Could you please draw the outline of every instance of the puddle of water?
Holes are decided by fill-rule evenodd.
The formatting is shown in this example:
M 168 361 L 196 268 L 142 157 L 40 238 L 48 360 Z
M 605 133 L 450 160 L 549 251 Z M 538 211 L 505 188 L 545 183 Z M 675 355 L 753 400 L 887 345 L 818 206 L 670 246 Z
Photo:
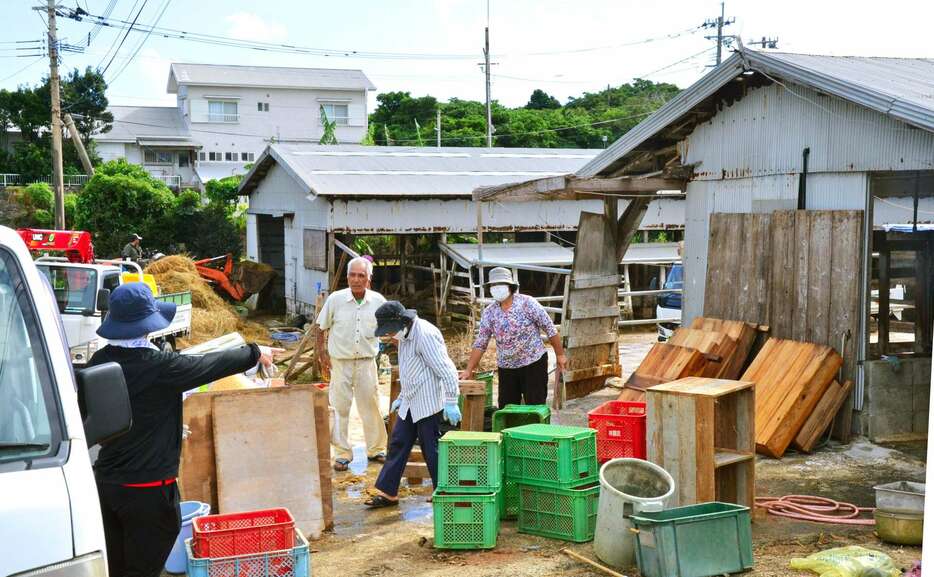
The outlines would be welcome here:
M 432 503 L 420 503 L 410 508 L 403 506 L 401 513 L 402 518 L 407 521 L 413 521 L 431 517 L 433 513 Z

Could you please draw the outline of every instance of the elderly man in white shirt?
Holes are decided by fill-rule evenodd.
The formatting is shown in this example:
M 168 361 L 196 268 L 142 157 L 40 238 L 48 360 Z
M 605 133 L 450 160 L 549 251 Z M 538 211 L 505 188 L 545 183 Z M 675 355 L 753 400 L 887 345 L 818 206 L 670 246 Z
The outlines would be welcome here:
M 322 364 L 330 369 L 329 401 L 336 413 L 331 442 L 335 453 L 334 470 L 346 471 L 353 458 L 352 447 L 348 438 L 350 408 L 354 399 L 363 425 L 369 461 L 385 462 L 387 435 L 384 421 L 379 409 L 378 378 L 375 358 L 379 350 L 379 339 L 375 336 L 376 322 L 375 312 L 386 300 L 382 295 L 367 288 L 372 275 L 372 262 L 359 256 L 348 263 L 348 287 L 329 295 L 315 322 L 320 328 L 317 345 Z
M 434 486 L 437 486 L 438 441 L 440 437 L 440 421 L 442 416 L 455 426 L 460 422 L 461 414 L 458 407 L 459 383 L 456 367 L 449 357 L 441 332 L 429 322 L 419 318 L 414 310 L 406 309 L 397 301 L 388 301 L 377 310 L 377 336 L 390 336 L 397 341 L 398 349 L 400 393 L 390 410 L 397 411 L 398 417 L 393 429 L 387 459 L 375 483 L 377 493 L 364 502 L 370 509 L 398 505 L 398 488 L 413 445 L 418 440 Z

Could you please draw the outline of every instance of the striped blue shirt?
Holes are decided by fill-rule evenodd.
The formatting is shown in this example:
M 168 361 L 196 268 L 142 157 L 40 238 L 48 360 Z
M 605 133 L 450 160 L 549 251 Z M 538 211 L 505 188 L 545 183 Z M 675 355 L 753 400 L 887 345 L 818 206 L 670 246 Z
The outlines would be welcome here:
M 400 393 L 399 417 L 404 419 L 410 410 L 413 423 L 441 411 L 445 403 L 456 403 L 459 393 L 459 382 L 457 370 L 448 353 L 442 334 L 434 325 L 417 317 L 405 337 L 398 342 L 398 350 Z

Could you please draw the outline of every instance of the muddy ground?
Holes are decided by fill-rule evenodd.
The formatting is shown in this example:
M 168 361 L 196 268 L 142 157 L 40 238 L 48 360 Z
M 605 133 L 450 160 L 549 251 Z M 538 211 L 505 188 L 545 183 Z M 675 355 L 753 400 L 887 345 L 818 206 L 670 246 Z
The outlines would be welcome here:
M 433 549 L 433 533 L 430 481 L 410 489 L 403 480 L 400 507 L 367 512 L 362 503 L 380 468 L 367 463 L 363 451 L 363 434 L 353 410 L 351 437 L 357 448 L 350 472 L 334 474 L 334 529 L 312 544 L 312 568 L 314 576 L 444 576 L 473 577 L 505 575 L 523 577 L 554 575 L 598 577 L 604 575 L 561 553 L 565 547 L 595 560 L 592 544 L 574 544 L 518 533 L 515 521 L 503 521 L 495 550 L 460 553 Z M 926 442 L 916 442 L 882 447 L 859 439 L 848 446 L 829 444 L 813 455 L 787 454 L 781 461 L 759 457 L 757 467 L 757 495 L 813 494 L 866 506 L 874 505 L 873 485 L 896 480 L 924 481 Z M 882 543 L 868 527 L 805 523 L 759 514 L 754 515 L 753 530 L 755 569 L 745 575 L 761 577 L 814 575 L 789 569 L 789 560 L 830 548 L 856 544 L 889 553 L 900 567 L 908 567 L 921 556 L 920 547 L 896 547 Z M 568 402 L 565 409 L 553 416 L 553 422 L 586 427 L 586 412 L 619 393 L 611 387 L 584 398 Z M 637 366 L 654 341 L 654 332 L 626 332 L 619 338 L 624 377 Z M 619 571 L 627 576 L 639 575 L 634 567 Z M 388 389 L 381 399 L 384 411 L 388 410 Z
M 367 463 L 359 451 L 349 473 L 335 474 L 335 530 L 311 545 L 314 574 L 319 576 L 344 575 L 377 576 L 402 575 L 474 577 L 504 575 L 519 576 L 597 576 L 604 575 L 560 552 L 566 547 L 595 560 L 592 544 L 573 544 L 518 533 L 515 521 L 503 521 L 495 550 L 480 552 L 452 552 L 433 549 L 432 505 L 426 500 L 430 493 L 430 484 L 403 490 L 399 509 L 368 511 L 361 505 L 380 468 Z M 829 444 L 813 455 L 788 454 L 781 460 L 759 458 L 757 466 L 757 495 L 814 494 L 863 506 L 874 505 L 873 485 L 894 480 L 924 481 L 926 443 L 920 442 L 881 447 L 860 439 L 848 446 Z M 829 548 L 856 544 L 886 552 L 903 568 L 920 558 L 920 547 L 894 547 L 883 543 L 866 527 L 797 522 L 772 516 L 757 515 L 753 527 L 755 567 L 747 576 L 782 576 L 809 575 L 789 569 L 788 560 Z M 613 389 L 607 389 L 568 403 L 552 422 L 586 427 L 586 412 L 619 393 Z M 624 375 L 638 365 L 654 339 L 654 332 L 622 334 L 620 344 Z M 362 446 L 362 430 L 354 430 L 355 442 Z M 635 567 L 620 571 L 627 575 L 638 575 Z

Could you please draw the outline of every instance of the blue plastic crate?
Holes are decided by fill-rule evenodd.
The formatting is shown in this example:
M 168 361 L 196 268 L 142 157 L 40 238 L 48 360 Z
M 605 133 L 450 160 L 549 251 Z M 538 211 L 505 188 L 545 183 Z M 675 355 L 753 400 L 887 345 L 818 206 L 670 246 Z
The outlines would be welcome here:
M 187 573 L 188 577 L 311 577 L 311 566 L 308 540 L 296 529 L 296 546 L 290 550 L 276 551 L 220 558 L 194 558 L 191 547 L 191 539 L 186 540 L 185 544 L 188 560 Z

